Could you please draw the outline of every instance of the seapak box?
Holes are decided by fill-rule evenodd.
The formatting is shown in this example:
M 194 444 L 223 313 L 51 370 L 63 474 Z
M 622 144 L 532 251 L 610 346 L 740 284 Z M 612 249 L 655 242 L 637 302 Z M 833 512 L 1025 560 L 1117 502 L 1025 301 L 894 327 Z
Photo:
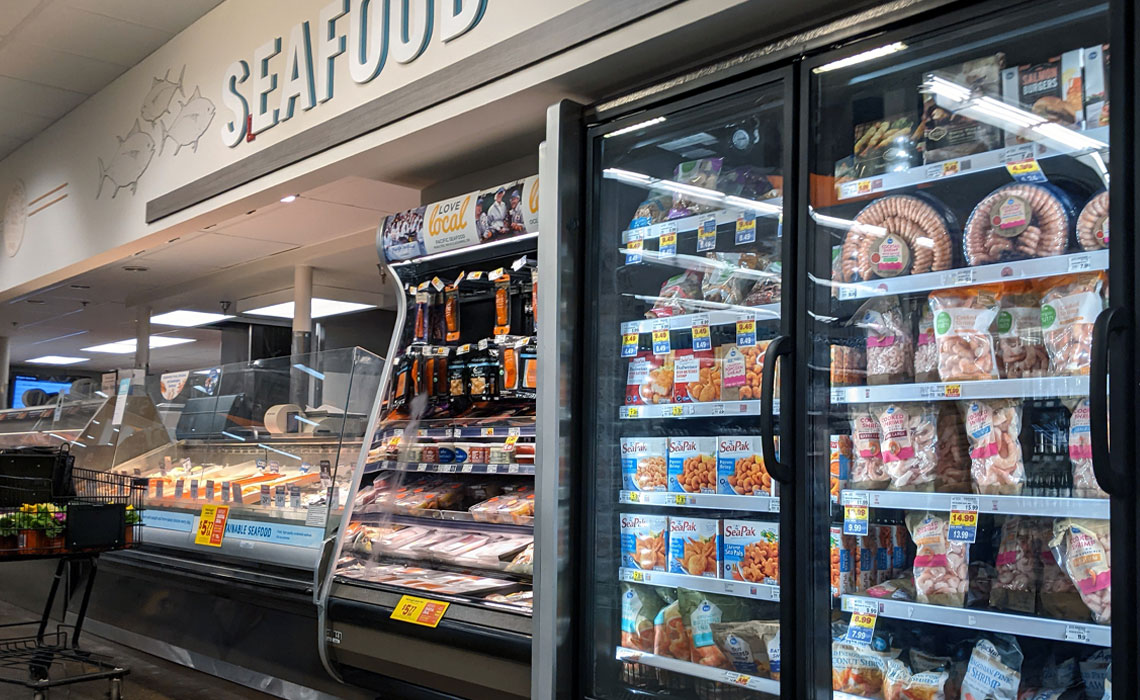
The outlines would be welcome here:
M 621 465 L 623 480 L 623 489 L 631 491 L 667 491 L 667 438 L 641 438 L 635 437 L 620 439 Z
M 669 572 L 673 573 L 718 578 L 723 564 L 721 546 L 721 521 L 714 519 L 669 517 Z
M 774 484 L 764 465 L 760 436 L 722 436 L 717 439 L 717 459 L 718 493 L 725 494 L 752 495 L 776 495 Z
M 668 488 L 669 492 L 688 493 L 717 493 L 717 437 L 675 437 L 668 439 Z
M 636 514 L 620 514 L 620 530 L 621 559 L 623 567 L 646 570 L 663 571 L 667 570 L 666 559 L 668 551 L 669 520 L 667 516 Z
M 876 574 L 875 552 L 877 544 L 877 539 L 873 533 L 865 536 L 856 536 L 855 588 L 857 592 L 862 593 L 877 583 Z
M 723 560 L 722 579 L 769 584 L 776 584 L 779 580 L 778 545 L 779 543 L 778 524 L 766 522 L 734 520 L 724 520 L 722 528 L 723 536 Z

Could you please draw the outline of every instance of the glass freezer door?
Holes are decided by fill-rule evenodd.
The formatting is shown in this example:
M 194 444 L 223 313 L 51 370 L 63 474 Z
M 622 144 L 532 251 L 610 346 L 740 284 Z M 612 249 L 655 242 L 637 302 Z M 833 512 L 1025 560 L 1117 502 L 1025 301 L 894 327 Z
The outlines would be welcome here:
M 585 395 L 587 426 L 587 579 L 586 694 L 600 700 L 648 696 L 667 698 L 753 698 L 780 694 L 780 485 L 765 464 L 759 419 L 770 403 L 762 390 L 766 349 L 783 330 L 784 198 L 786 194 L 787 83 L 779 82 L 736 87 L 733 93 L 705 95 L 669 110 L 637 116 L 597 129 L 589 155 L 593 174 L 587 286 L 596 293 L 590 308 Z
M 810 175 L 807 418 L 808 453 L 816 484 L 816 566 L 830 573 L 831 612 L 815 615 L 816 637 L 830 637 L 831 687 L 836 698 L 927 698 L 1101 697 L 1110 674 L 1112 605 L 1109 484 L 1098 483 L 1092 467 L 1090 387 L 1094 324 L 1108 302 L 1109 251 L 1108 185 L 1110 89 L 1107 3 L 1045 2 L 1017 12 L 971 15 L 968 27 L 872 40 L 809 63 Z

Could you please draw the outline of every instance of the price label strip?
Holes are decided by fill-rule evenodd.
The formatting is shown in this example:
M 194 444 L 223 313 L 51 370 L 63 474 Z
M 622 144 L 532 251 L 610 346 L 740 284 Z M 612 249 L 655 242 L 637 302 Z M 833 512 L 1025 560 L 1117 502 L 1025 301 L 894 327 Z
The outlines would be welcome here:
M 640 240 L 634 240 L 626 244 L 627 252 L 625 259 L 625 264 L 628 265 L 637 264 L 642 262 L 642 256 L 640 252 L 643 248 L 643 242 Z
M 228 518 L 229 506 L 208 504 L 202 507 L 199 519 L 199 526 L 195 538 L 195 544 L 216 547 L 220 547 L 225 533 L 225 528 Z
M 710 217 L 702 222 L 698 231 L 697 240 L 697 252 L 704 252 L 714 250 L 716 246 L 716 221 L 715 217 Z
M 843 534 L 865 536 L 869 534 L 869 510 L 867 494 L 846 493 L 843 500 L 844 514 Z
M 662 234 L 659 240 L 659 256 L 663 258 L 671 258 L 676 256 L 677 250 L 677 233 L 670 233 Z
M 948 541 L 971 544 L 975 543 L 977 534 L 979 502 L 977 498 L 969 497 L 952 497 L 951 502 L 951 509 L 947 537 Z
M 670 333 L 669 329 L 652 330 L 652 351 L 654 355 L 666 355 L 671 352 Z
M 627 333 L 622 335 L 621 357 L 626 358 L 636 356 L 638 347 L 639 338 L 639 334 L 635 332 L 633 333 Z
M 870 646 L 872 641 L 877 620 L 877 605 L 873 602 L 854 600 L 852 604 L 852 614 L 845 637 L 846 641 L 852 644 L 862 646 Z
M 404 594 L 398 602 L 390 617 L 392 619 L 412 624 L 434 628 L 438 626 L 450 604 L 443 601 L 436 601 Z
M 746 218 L 742 216 L 736 220 L 735 237 L 735 244 L 739 245 L 756 242 L 756 218 Z
M 739 320 L 736 325 L 736 342 L 739 347 L 752 347 L 756 345 L 755 319 Z

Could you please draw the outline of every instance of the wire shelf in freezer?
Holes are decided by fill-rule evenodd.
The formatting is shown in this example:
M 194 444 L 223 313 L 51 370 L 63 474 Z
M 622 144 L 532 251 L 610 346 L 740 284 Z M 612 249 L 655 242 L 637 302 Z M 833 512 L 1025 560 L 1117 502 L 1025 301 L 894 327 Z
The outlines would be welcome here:
M 716 682 L 726 683 L 779 696 L 781 682 L 726 670 L 625 648 L 619 646 L 616 651 L 616 657 L 618 661 L 643 664 L 693 677 L 697 677 Z
M 929 510 L 946 512 L 959 509 L 955 506 L 964 499 L 972 502 L 979 513 L 1034 516 L 1106 519 L 1110 518 L 1110 500 L 1103 499 L 992 495 L 918 492 L 844 490 L 841 495 L 841 503 L 845 503 L 853 497 L 857 500 L 866 499 L 867 506 L 908 510 Z
M 879 617 L 913 621 L 963 628 L 982 630 L 1051 640 L 1075 642 L 1104 647 L 1111 647 L 1111 630 L 1110 626 L 991 611 L 970 609 L 850 595 L 843 595 L 842 600 L 842 610 L 851 613 L 857 601 L 869 601 L 877 604 Z
M 759 400 L 746 400 L 742 401 L 726 401 L 695 403 L 683 403 L 621 406 L 618 411 L 619 419 L 635 419 L 680 418 L 758 416 L 761 410 Z M 773 400 L 773 412 L 779 414 L 779 400 Z
M 830 391 L 830 404 L 859 404 L 898 401 L 964 400 L 1006 398 L 1049 399 L 1074 396 L 1087 396 L 1089 392 L 1089 380 L 1087 376 L 1050 376 L 1050 377 L 941 382 L 833 387 Z
M 619 495 L 619 502 L 623 504 L 634 504 L 743 511 L 766 513 L 779 513 L 779 497 L 704 493 L 682 493 L 659 491 L 623 491 Z

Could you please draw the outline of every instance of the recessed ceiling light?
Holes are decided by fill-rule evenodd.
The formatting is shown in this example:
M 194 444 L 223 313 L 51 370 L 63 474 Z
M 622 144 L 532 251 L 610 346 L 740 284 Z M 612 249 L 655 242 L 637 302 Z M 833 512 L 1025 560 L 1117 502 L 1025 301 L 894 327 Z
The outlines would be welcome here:
M 149 268 L 144 266 L 136 265 L 126 265 L 128 266 L 123 266 L 122 270 L 129 272 L 145 272 L 149 270 Z
M 136 339 L 128 339 L 81 349 L 86 352 L 96 352 L 114 354 L 128 354 L 136 351 Z M 171 336 L 151 335 L 148 348 L 154 349 L 195 342 L 195 339 L 173 337 Z
M 43 356 L 27 360 L 28 363 L 35 364 L 58 365 L 70 365 L 77 364 L 88 361 L 90 358 L 52 355 Z
M 375 308 L 375 305 L 314 298 L 311 301 L 311 318 L 319 318 Z M 244 313 L 249 315 L 266 316 L 292 319 L 294 315 L 294 302 L 286 302 L 278 304 L 246 311 Z
M 37 305 L 43 304 L 47 303 L 43 300 L 35 299 L 28 299 L 27 298 L 26 303 Z
M 283 203 L 291 203 L 297 199 L 299 195 L 293 194 L 284 197 L 279 200 Z
M 72 284 L 68 286 L 72 289 L 81 290 L 85 290 L 90 289 L 90 285 L 78 284 Z
M 189 310 L 177 310 L 149 317 L 152 324 L 180 327 L 194 327 L 219 322 L 233 317 L 229 315 Z

